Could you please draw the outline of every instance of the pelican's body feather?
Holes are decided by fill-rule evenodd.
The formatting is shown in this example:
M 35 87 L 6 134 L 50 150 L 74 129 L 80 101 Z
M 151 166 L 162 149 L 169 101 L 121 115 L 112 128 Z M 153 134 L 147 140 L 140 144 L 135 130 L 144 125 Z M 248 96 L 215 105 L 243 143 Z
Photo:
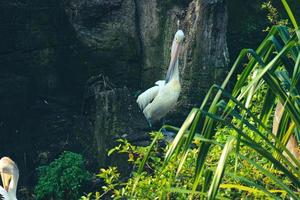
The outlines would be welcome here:
M 155 83 L 156 86 L 154 86 L 148 89 L 144 92 L 138 96 L 137 102 L 141 110 L 145 110 L 143 109 L 152 102 L 154 98 L 158 95 L 159 91 L 160 88 L 164 86 L 165 82 L 164 80 L 160 80 Z
M 180 84 L 178 80 L 171 80 L 171 81 L 164 85 L 165 86 L 160 86 L 158 93 L 151 103 L 147 105 L 143 111 L 144 114 L 147 119 L 151 122 L 157 121 L 161 119 L 163 117 L 171 110 L 175 107 L 180 94 L 181 88 Z
M 151 101 L 153 101 L 153 100 L 158 93 L 159 89 L 159 86 L 154 86 L 148 89 L 140 95 L 138 97 L 137 102 L 141 110 L 145 110 L 144 109 Z
M 10 200 L 10 199 L 6 190 L 1 186 L 0 187 L 0 200 Z

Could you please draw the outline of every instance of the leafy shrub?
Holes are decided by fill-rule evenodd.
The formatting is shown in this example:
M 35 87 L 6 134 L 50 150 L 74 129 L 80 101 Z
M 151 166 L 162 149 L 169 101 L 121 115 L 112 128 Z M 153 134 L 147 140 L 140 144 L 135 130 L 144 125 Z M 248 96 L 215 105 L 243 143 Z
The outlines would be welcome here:
M 38 182 L 35 188 L 35 195 L 38 200 L 48 200 L 52 199 L 59 200 L 78 200 L 82 191 L 82 186 L 91 176 L 87 170 L 85 170 L 83 157 L 79 154 L 74 153 L 66 151 L 57 159 L 52 162 L 47 166 L 42 166 L 37 169 L 39 176 Z
M 179 175 L 176 177 L 175 173 L 181 160 L 176 157 L 172 157 L 168 163 L 164 163 L 164 155 L 168 148 L 161 147 L 162 135 L 159 131 L 151 135 L 154 142 L 152 146 L 140 147 L 132 145 L 125 140 L 119 140 L 120 145 L 111 150 L 109 154 L 115 152 L 128 154 L 128 162 L 134 165 L 131 175 L 128 179 L 124 179 L 120 178 L 120 174 L 117 167 L 110 166 L 105 169 L 100 169 L 98 176 L 105 182 L 100 191 L 94 194 L 90 193 L 86 196 L 82 196 L 81 200 L 119 199 L 188 199 L 193 185 L 194 173 L 196 168 L 195 159 L 198 153 L 198 149 L 203 139 L 199 134 L 194 140 L 192 145 L 186 157 L 186 161 L 183 165 Z M 230 198 L 231 199 L 262 199 L 267 198 L 265 194 L 259 190 L 240 185 L 240 181 L 233 177 L 226 175 L 220 185 L 221 190 L 217 193 L 217 198 L 222 199 Z M 216 144 L 211 150 L 206 161 L 208 166 L 204 173 L 205 181 L 208 181 L 212 179 L 211 175 L 216 169 L 223 148 Z M 261 179 L 270 187 L 274 187 L 270 178 L 262 175 L 260 171 L 243 161 L 240 165 L 243 165 L 243 169 L 238 173 L 249 179 L 254 178 Z M 219 127 L 219 130 L 217 131 L 215 143 L 220 144 L 225 143 L 233 131 L 228 127 Z M 267 166 L 267 161 L 256 158 L 256 154 L 250 149 L 243 148 L 239 151 L 244 154 L 253 154 L 252 158 Z M 227 163 L 227 171 L 235 171 L 235 156 L 229 156 Z M 195 191 L 193 199 L 199 199 L 201 193 L 207 193 L 211 184 L 206 184 L 204 188 L 199 188 L 201 192 Z M 284 199 L 287 194 L 282 191 L 278 191 Z M 146 163 L 142 162 L 149 152 Z M 139 166 L 144 166 L 143 171 L 139 171 Z M 183 154 L 179 154 L 179 158 Z M 250 134 L 252 132 L 246 131 Z M 273 170 L 277 175 L 277 172 Z M 285 177 L 283 179 L 287 181 Z
M 131 145 L 128 141 L 121 139 L 117 140 L 121 143 L 116 147 L 108 152 L 109 155 L 113 153 L 124 153 L 128 155 L 128 162 L 134 166 L 132 175 L 129 179 L 125 179 L 120 178 L 120 174 L 117 167 L 111 166 L 105 169 L 102 168 L 97 176 L 104 180 L 104 184 L 100 191 L 93 194 L 91 193 L 84 197 L 82 197 L 82 200 L 88 200 L 93 199 L 97 200 L 104 199 L 132 199 L 133 195 L 132 196 L 133 189 L 135 192 L 134 199 L 156 199 L 166 197 L 163 195 L 167 194 L 173 184 L 175 184 L 179 187 L 187 187 L 192 185 L 186 181 L 181 181 L 185 178 L 191 178 L 195 167 L 192 165 L 193 159 L 196 155 L 196 148 L 188 155 L 188 163 L 185 165 L 184 172 L 181 176 L 182 180 L 174 180 L 173 172 L 176 170 L 177 162 L 175 158 L 164 170 L 163 168 L 163 163 L 164 159 L 162 155 L 166 150 L 161 144 L 163 138 L 162 133 L 158 132 L 151 135 L 154 142 L 152 146 L 140 147 Z M 145 170 L 139 177 L 138 168 L 143 162 L 143 159 L 151 148 L 152 150 L 149 155 L 149 158 L 146 164 Z M 187 199 L 187 194 L 172 194 L 172 198 L 179 199 Z M 139 179 L 139 183 L 135 185 L 137 179 Z
M 267 17 L 269 21 L 272 25 L 282 25 L 287 26 L 288 24 L 288 19 L 282 19 L 279 14 L 278 10 L 274 7 L 271 0 L 266 1 L 268 2 L 263 2 L 261 6 L 261 8 L 267 11 Z M 270 29 L 270 27 L 267 27 L 266 31 L 269 31 Z

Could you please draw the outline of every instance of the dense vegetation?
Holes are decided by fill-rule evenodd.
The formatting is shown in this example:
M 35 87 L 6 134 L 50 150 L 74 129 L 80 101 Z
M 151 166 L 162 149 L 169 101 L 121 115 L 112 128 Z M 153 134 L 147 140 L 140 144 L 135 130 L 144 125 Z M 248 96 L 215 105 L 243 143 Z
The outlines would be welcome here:
M 300 117 L 299 97 L 300 86 L 299 82 L 300 72 L 300 34 L 298 24 L 287 2 L 282 0 L 282 4 L 288 14 L 292 27 L 285 23 L 271 27 L 268 34 L 256 50 L 250 49 L 243 49 L 238 56 L 226 78 L 221 86 L 213 85 L 199 108 L 193 108 L 180 128 L 166 125 L 158 132 L 152 133 L 153 137 L 151 145 L 147 147 L 139 147 L 133 146 L 126 141 L 120 139 L 120 145 L 108 153 L 110 154 L 116 152 L 128 154 L 129 160 L 135 166 L 128 180 L 121 179 L 116 166 L 101 170 L 99 177 L 103 178 L 105 183 L 100 192 L 89 194 L 81 199 L 123 198 L 132 199 L 227 199 L 239 198 L 299 199 L 300 193 L 300 161 L 285 146 L 292 135 L 299 139 Z M 178 132 L 175 138 L 165 149 L 161 144 L 163 130 Z M 281 120 L 278 124 L 274 123 L 275 107 L 283 106 L 283 111 L 280 115 Z M 229 80 L 236 83 L 231 92 L 226 91 Z M 243 65 L 243 70 L 236 81 L 234 75 L 237 69 Z
M 88 171 L 85 170 L 83 157 L 78 154 L 70 152 L 64 152 L 60 157 L 52 162 L 47 166 L 42 166 L 38 168 L 39 176 L 39 180 L 35 188 L 35 192 L 36 198 L 41 200 L 45 199 L 46 200 L 53 199 L 57 200 L 74 199 L 78 199 L 83 191 L 82 185 L 89 180 L 90 180 L 91 176 Z

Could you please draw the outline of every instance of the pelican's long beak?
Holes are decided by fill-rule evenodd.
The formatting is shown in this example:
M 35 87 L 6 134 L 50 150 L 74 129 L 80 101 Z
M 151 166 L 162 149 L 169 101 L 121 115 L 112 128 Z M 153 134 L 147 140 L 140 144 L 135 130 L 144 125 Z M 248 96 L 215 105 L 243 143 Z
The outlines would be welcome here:
M 1 176 L 3 187 L 6 191 L 8 191 L 10 183 L 12 176 L 9 174 L 1 172 Z
M 178 59 L 180 48 L 181 47 L 180 43 L 176 42 L 174 42 L 174 44 L 172 46 L 171 54 L 171 58 L 167 73 L 165 81 L 165 83 L 168 83 L 172 76 L 174 72 L 175 67 Z

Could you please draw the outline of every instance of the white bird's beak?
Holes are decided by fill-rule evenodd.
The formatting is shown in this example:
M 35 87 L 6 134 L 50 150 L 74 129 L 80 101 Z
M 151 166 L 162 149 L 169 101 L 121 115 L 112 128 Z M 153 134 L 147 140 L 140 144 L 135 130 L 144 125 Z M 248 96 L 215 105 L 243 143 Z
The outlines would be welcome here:
M 165 83 L 168 83 L 172 76 L 174 72 L 175 66 L 178 59 L 180 48 L 181 47 L 180 43 L 176 42 L 175 42 L 173 46 L 172 44 L 171 57 L 171 58 L 167 73 Z
M 8 191 L 10 183 L 12 176 L 9 174 L 1 172 L 1 176 L 3 187 L 6 191 Z

